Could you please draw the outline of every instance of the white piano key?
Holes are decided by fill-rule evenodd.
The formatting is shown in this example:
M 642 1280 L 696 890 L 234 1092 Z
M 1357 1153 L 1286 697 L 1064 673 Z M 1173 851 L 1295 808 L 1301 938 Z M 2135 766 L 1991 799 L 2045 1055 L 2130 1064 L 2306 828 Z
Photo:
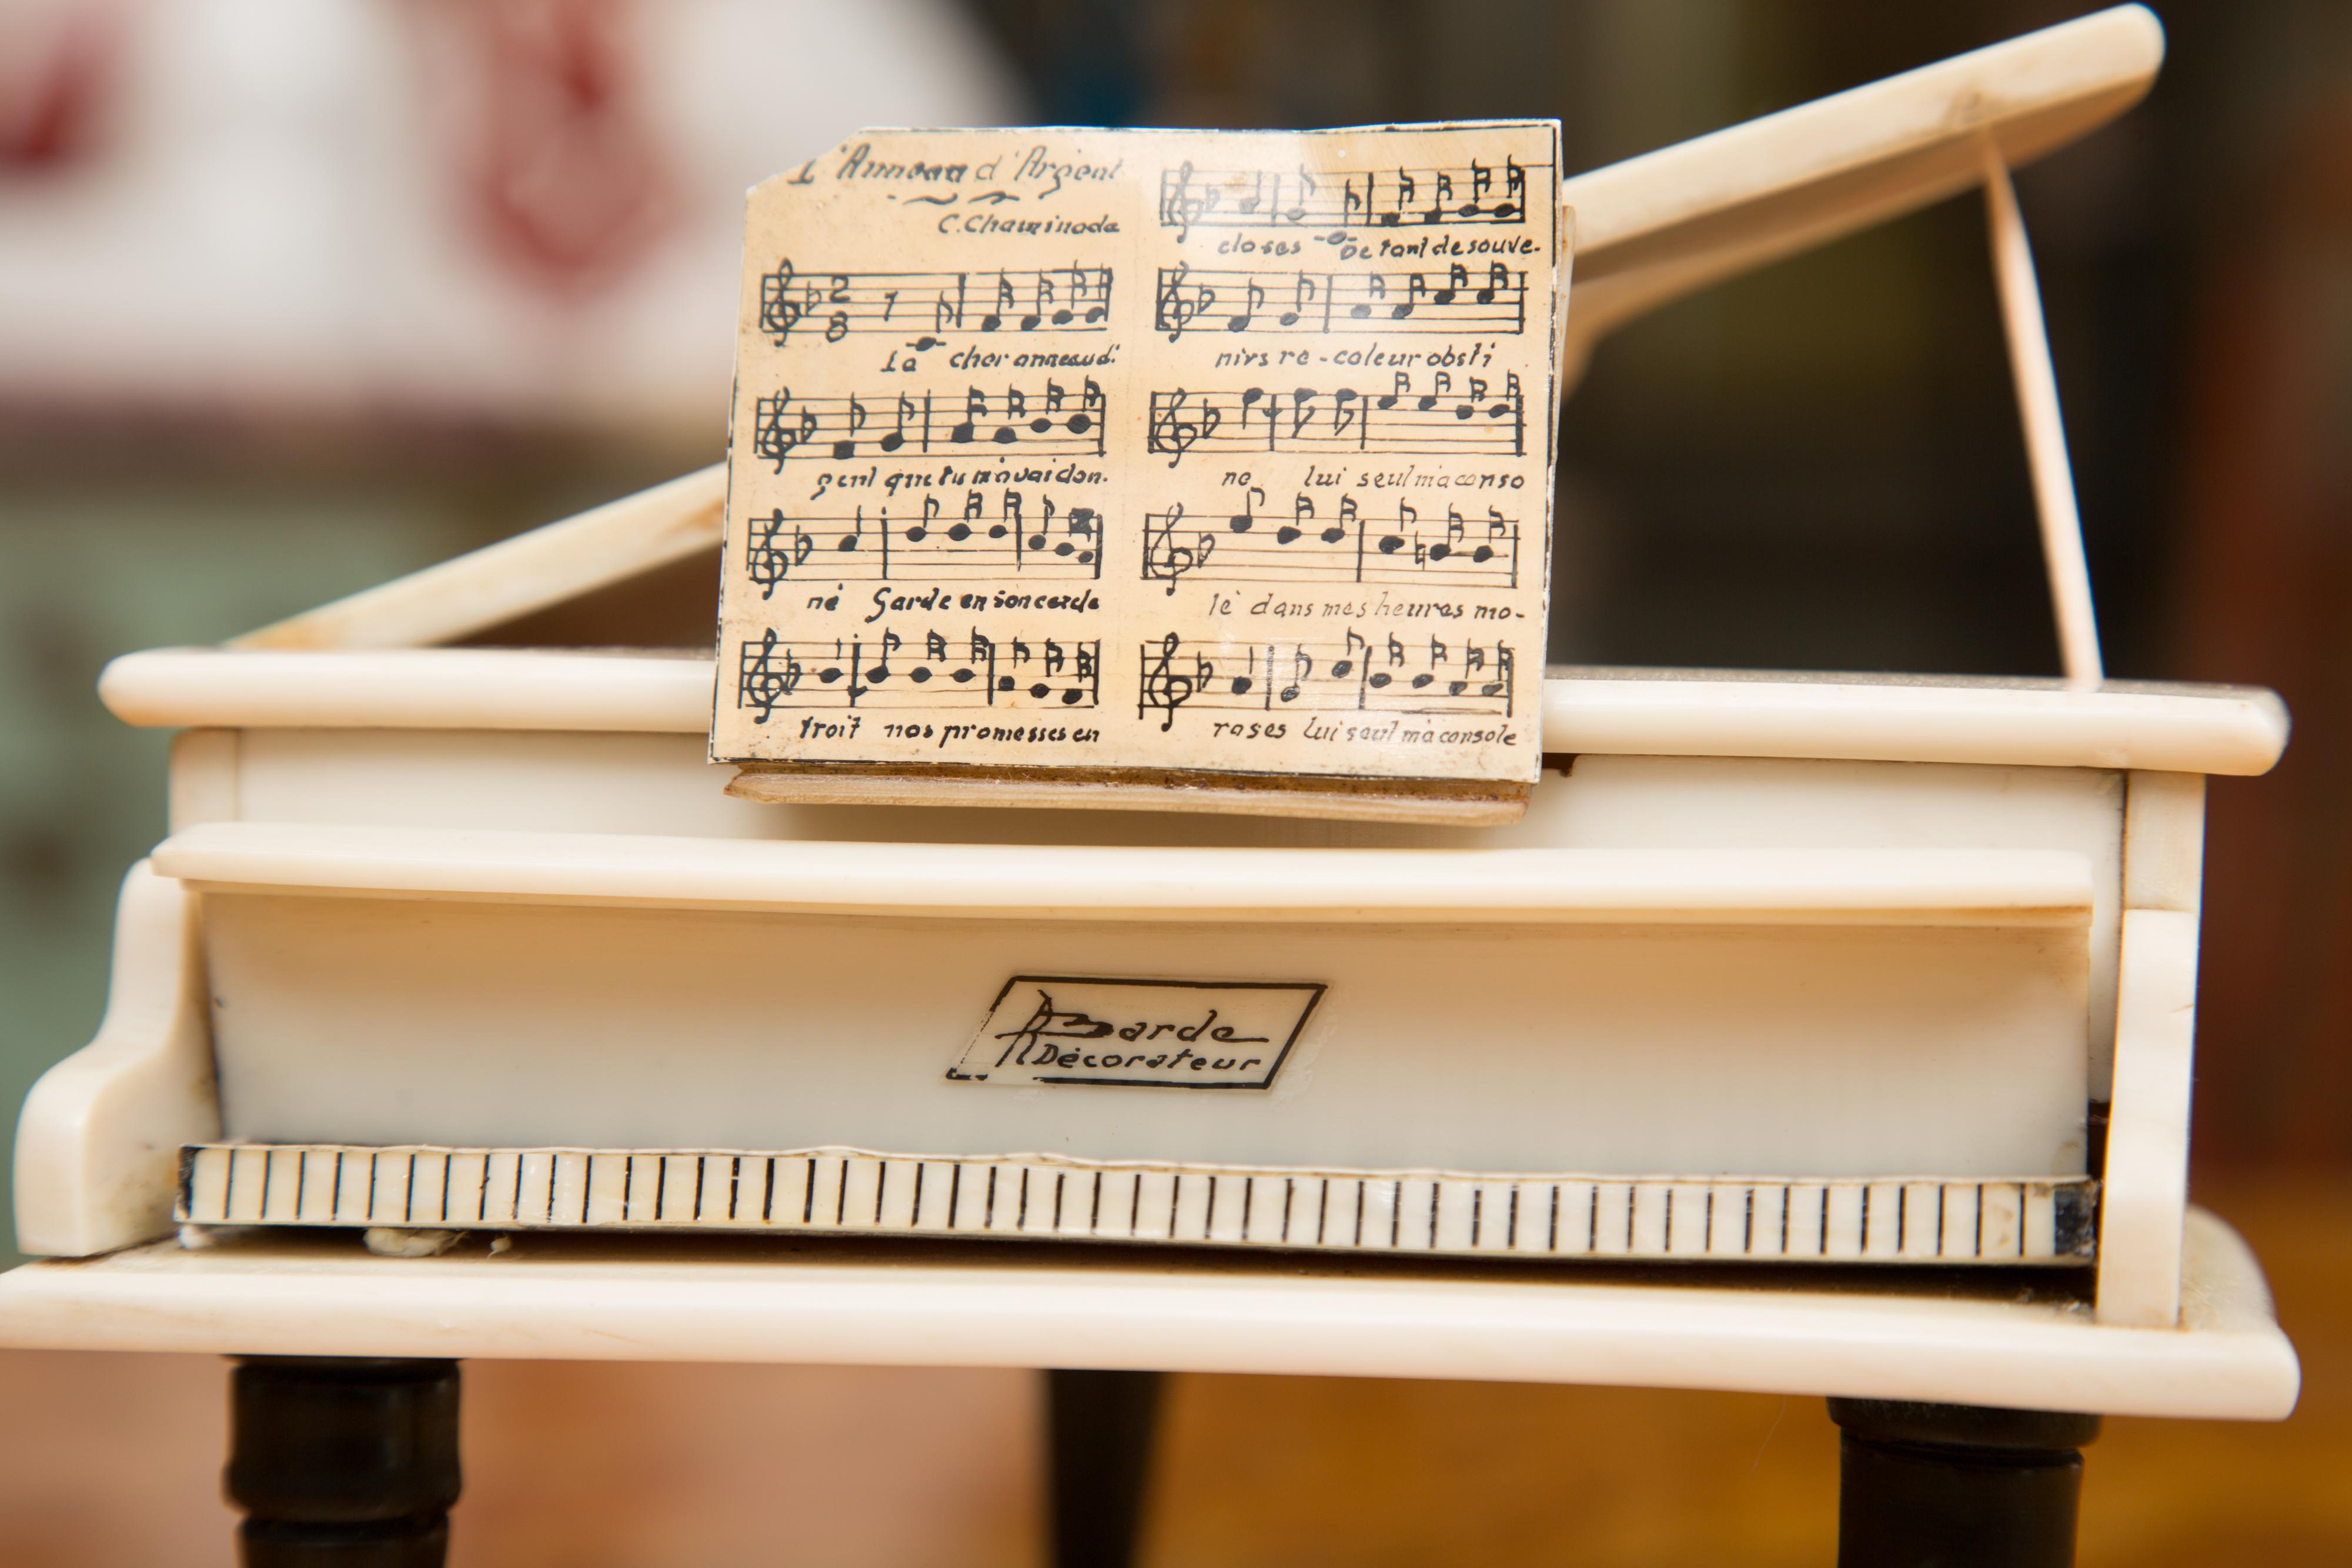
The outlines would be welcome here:
M 1513 1249 L 1516 1228 L 1514 1207 L 1517 1195 L 1517 1184 L 1507 1182 L 1479 1182 L 1473 1184 L 1472 1249 L 1480 1252 L 1507 1253 Z
M 1174 1223 L 1177 1203 L 1177 1174 L 1165 1170 L 1147 1170 L 1137 1173 L 1137 1190 L 1133 1208 L 1131 1239 L 1143 1240 L 1174 1239 Z
M 1748 1226 L 1745 1256 L 1775 1259 L 1785 1256 L 1789 1239 L 1790 1188 L 1784 1185 L 1758 1183 L 1752 1186 L 1752 1217 Z
M 1475 1246 L 1473 1224 L 1476 1188 L 1475 1183 L 1433 1180 L 1418 1185 L 1426 1188 L 1430 1209 L 1424 1244 L 1428 1249 L 1452 1253 L 1472 1250 Z
M 1979 1257 L 1987 1262 L 2011 1260 L 2022 1256 L 2022 1185 L 2011 1182 L 1989 1182 L 1980 1185 L 1979 1214 L 1980 1218 Z
M 478 1218 L 485 1223 L 509 1227 L 518 1222 L 516 1197 L 521 1162 L 520 1150 L 493 1150 L 487 1153 L 478 1200 Z M 360 1197 L 359 1214 L 373 1223 L 375 1165 L 373 1159 L 347 1161 L 346 1182 L 353 1184 Z
M 1898 1254 L 1906 1260 L 1932 1260 L 1941 1256 L 1943 1208 L 1941 1200 L 1942 1184 L 1927 1182 L 1906 1183 L 1903 1190 L 1904 1224 Z
M 1715 1222 L 1712 1183 L 1677 1183 L 1666 1187 L 1668 1211 L 1672 1223 L 1666 1235 L 1664 1250 L 1667 1255 L 1678 1257 L 1703 1256 L 1711 1249 L 1713 1227 Z
M 1631 1218 L 1628 1228 L 1627 1252 L 1634 1257 L 1655 1257 L 1664 1255 L 1667 1247 L 1671 1184 L 1635 1183 L 1629 1186 Z
M 2052 1191 L 2048 1184 L 2036 1184 L 2023 1188 L 2023 1213 L 2021 1232 L 2020 1256 L 2031 1258 L 2049 1258 L 2055 1253 L 2055 1207 Z
M 1327 1203 L 1328 1178 L 1310 1175 L 1301 1175 L 1286 1180 L 1282 1229 L 1278 1239 L 1283 1245 L 1302 1247 L 1317 1245 L 1318 1229 Z
M 1745 1184 L 1717 1183 L 1709 1185 L 1710 1216 L 1706 1253 L 1710 1258 L 1736 1258 L 1745 1256 L 1753 1203 L 1752 1187 Z
M 879 1224 L 884 1173 L 883 1161 L 842 1157 L 838 1162 L 840 1176 L 835 1194 L 835 1223 L 841 1228 L 855 1230 L 869 1229 Z
M 1863 1185 L 1863 1194 L 1861 1256 L 1874 1258 L 1889 1258 L 1899 1255 L 1901 1228 L 1906 1208 L 1901 1183 L 1876 1182 Z
M 1360 1180 L 1357 1245 L 1374 1249 L 1395 1249 L 1402 1237 L 1402 1184 L 1395 1180 L 1367 1178 Z
M 188 1148 L 183 1218 L 188 1222 L 523 1228 L 613 1226 L 933 1234 L 953 1231 L 1318 1249 L 1481 1254 L 1968 1262 L 2038 1261 L 2090 1253 L 2092 1238 L 2061 1219 L 2095 1203 L 2093 1181 L 1803 1181 L 1378 1176 L 1276 1171 L 1133 1169 L 1061 1161 L 925 1159 L 828 1150 L 781 1155 L 654 1151 L 381 1149 L 332 1145 L 200 1145 Z
M 420 1150 L 412 1157 L 407 1197 L 408 1223 L 420 1228 L 440 1228 L 446 1226 L 445 1205 L 447 1176 L 454 1162 L 446 1151 Z M 319 1176 L 325 1175 L 327 1214 L 331 1215 L 332 1161 L 327 1151 L 320 1151 L 322 1157 L 314 1160 L 310 1185 L 319 1186 Z
M 202 1223 L 213 1216 L 225 1218 L 227 1207 L 226 1191 L 231 1151 L 215 1145 L 183 1151 L 184 1171 L 182 1200 L 177 1217 L 184 1221 Z
M 1978 1221 L 1978 1188 L 1974 1183 L 1948 1183 L 1941 1186 L 1941 1239 L 1937 1257 L 1949 1260 L 1974 1260 L 1978 1255 L 1977 1241 Z
M 1821 1255 L 1841 1260 L 1853 1260 L 1864 1256 L 1867 1183 L 1839 1182 L 1825 1186 Z

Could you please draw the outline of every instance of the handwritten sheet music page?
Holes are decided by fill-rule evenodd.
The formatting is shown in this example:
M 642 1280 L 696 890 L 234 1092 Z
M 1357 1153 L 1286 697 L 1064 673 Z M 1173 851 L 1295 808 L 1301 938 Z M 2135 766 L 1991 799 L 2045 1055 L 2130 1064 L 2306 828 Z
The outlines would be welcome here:
M 1558 199 L 1558 126 L 1538 121 L 1277 133 L 1014 130 L 864 132 L 750 194 L 711 757 L 743 765 L 730 790 L 756 799 L 1126 806 L 1466 821 L 1516 817 L 1538 770 L 1559 330 L 1570 249 Z

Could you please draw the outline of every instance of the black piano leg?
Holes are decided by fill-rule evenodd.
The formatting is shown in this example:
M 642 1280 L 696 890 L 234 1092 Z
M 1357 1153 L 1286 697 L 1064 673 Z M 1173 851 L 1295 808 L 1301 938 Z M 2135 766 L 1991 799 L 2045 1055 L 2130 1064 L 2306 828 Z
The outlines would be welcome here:
M 2083 1462 L 2078 1449 L 2098 1436 L 2099 1416 L 1906 1402 L 1832 1398 L 1829 1412 L 1842 1429 L 1839 1568 L 2072 1568 Z
M 1052 1537 L 1055 1568 L 1129 1568 L 1138 1539 L 1162 1375 L 1158 1373 L 1053 1370 L 1047 1373 Z
M 231 1456 L 225 1480 L 228 1499 L 247 1515 L 239 1531 L 243 1568 L 443 1568 L 448 1542 L 447 1511 L 459 1496 L 457 1363 L 448 1360 L 353 1358 L 250 1357 L 233 1371 Z

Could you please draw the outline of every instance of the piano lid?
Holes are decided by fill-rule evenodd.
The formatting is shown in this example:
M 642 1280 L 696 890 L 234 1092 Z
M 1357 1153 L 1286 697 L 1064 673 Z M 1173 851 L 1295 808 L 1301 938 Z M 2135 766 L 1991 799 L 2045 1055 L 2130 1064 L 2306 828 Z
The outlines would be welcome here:
M 2164 55 L 2164 31 L 2153 13 L 2135 4 L 2085 16 L 1581 174 L 1563 183 L 1562 203 L 1575 211 L 1577 244 L 1568 329 L 1570 375 L 1601 337 L 1641 314 L 1699 288 L 1931 204 L 1983 183 L 1987 141 L 2012 169 L 2084 134 L 2132 107 L 2151 86 Z
M 439 647 L 709 552 L 714 559 L 721 532 L 725 470 L 716 465 L 246 634 L 225 650 L 163 649 L 117 659 L 100 680 L 101 697 L 127 723 L 157 727 L 453 728 L 705 733 L 711 710 L 713 667 L 708 655 L 635 649 L 566 651 Z M 1575 177 L 1562 191 L 1578 221 L 1571 349 L 1676 296 L 1939 199 L 1983 180 L 1987 142 L 2014 166 L 2110 120 L 2145 94 L 2164 54 L 2162 27 L 2146 8 L 2132 5 L 2094 15 Z M 1547 751 L 1965 762 L 2255 774 L 2274 764 L 2288 735 L 2284 706 L 2265 690 L 2111 682 L 2092 691 L 2039 680 L 1654 670 L 1554 670 L 1546 684 L 1543 727 Z
M 2142 5 L 2108 10 L 1581 174 L 1563 183 L 1563 203 L 1576 211 L 1575 280 L 1567 323 L 1567 374 L 1607 331 L 1683 294 L 1937 201 L 1983 181 L 1988 141 L 2009 167 L 2032 160 L 2119 114 L 2147 92 L 2164 54 L 2162 26 Z M 233 646 L 290 649 L 414 647 L 460 641 L 609 586 L 719 549 L 725 485 L 724 465 L 713 466 L 242 635 Z

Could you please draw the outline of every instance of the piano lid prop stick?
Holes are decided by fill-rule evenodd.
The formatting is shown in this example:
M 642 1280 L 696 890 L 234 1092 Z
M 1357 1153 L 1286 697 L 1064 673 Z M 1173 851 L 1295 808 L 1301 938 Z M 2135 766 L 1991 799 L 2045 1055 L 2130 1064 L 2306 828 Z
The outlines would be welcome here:
M 2031 470 L 2066 679 L 2071 686 L 2086 689 L 2101 685 L 2104 675 L 2084 549 L 2057 392 L 2032 257 L 2006 166 L 1997 148 L 1988 138 L 1984 144 L 1985 181 L 1991 250 Z
M 726 465 L 720 463 L 233 638 L 228 646 L 247 649 L 310 650 L 414 647 L 451 642 L 569 599 L 591 590 L 719 547 L 727 482 Z

